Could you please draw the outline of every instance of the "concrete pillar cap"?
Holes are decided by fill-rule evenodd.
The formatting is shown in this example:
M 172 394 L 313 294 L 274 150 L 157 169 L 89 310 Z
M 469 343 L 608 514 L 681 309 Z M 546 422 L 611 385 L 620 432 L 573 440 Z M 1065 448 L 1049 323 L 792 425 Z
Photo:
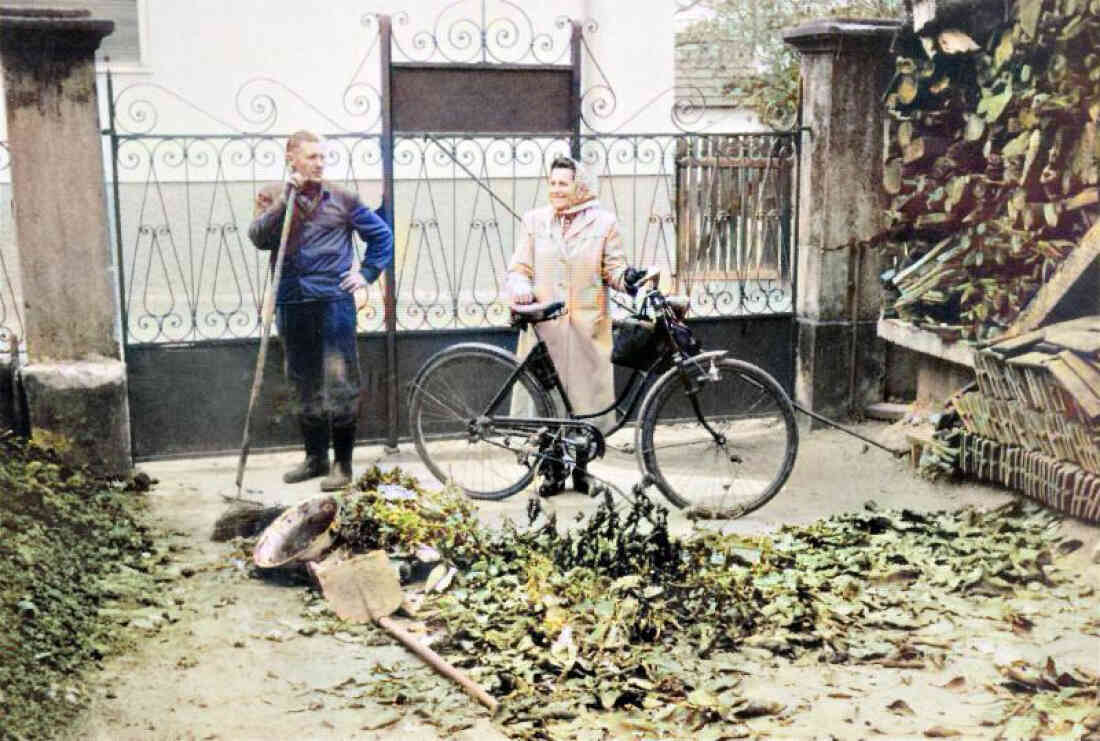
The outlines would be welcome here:
M 793 28 L 786 29 L 782 32 L 783 40 L 801 51 L 812 50 L 824 43 L 838 41 L 842 39 L 860 39 L 870 43 L 888 42 L 903 24 L 903 20 L 835 18 L 824 18 L 811 21 Z
M 0 6 L 0 30 L 7 31 L 68 32 L 82 32 L 98 37 L 103 37 L 113 32 L 115 25 L 113 20 L 91 17 L 91 10 L 68 8 L 36 8 Z

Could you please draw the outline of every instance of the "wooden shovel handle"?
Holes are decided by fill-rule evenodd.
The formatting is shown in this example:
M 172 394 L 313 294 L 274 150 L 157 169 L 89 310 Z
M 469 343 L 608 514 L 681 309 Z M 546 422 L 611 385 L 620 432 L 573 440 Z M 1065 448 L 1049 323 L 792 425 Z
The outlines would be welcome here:
M 276 296 L 281 278 L 288 241 L 294 216 L 297 193 L 297 189 L 292 184 L 287 193 L 287 203 L 281 233 L 270 282 L 266 286 L 261 312 L 261 337 L 242 437 L 242 442 L 235 482 L 237 489 L 237 499 L 241 498 L 244 472 L 250 449 L 250 427 L 252 418 L 261 389 L 267 350 L 275 311 Z
M 488 708 L 491 713 L 495 713 L 498 706 L 497 701 L 467 675 L 462 671 L 449 663 L 430 648 L 419 642 L 416 638 L 401 627 L 388 616 L 376 617 L 377 623 L 441 675 L 450 679 L 458 684 L 472 697 Z

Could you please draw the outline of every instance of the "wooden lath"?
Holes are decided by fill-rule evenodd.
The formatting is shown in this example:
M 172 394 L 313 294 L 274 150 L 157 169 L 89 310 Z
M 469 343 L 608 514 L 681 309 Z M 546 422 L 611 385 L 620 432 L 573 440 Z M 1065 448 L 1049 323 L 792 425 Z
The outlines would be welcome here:
M 784 156 L 768 156 L 778 142 L 773 138 L 729 135 L 686 137 L 679 142 L 676 155 L 679 189 L 677 200 L 678 224 L 677 278 L 683 283 L 694 281 L 775 280 L 789 277 L 791 270 L 790 244 L 793 224 L 793 160 Z

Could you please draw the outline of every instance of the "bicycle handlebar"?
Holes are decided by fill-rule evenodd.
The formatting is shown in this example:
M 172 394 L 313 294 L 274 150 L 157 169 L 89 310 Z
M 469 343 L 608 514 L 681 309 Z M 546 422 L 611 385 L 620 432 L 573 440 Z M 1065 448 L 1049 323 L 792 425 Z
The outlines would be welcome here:
M 642 277 L 638 279 L 635 285 L 640 288 L 642 286 L 647 283 L 652 283 L 655 291 L 661 276 L 661 270 L 655 267 L 649 267 Z

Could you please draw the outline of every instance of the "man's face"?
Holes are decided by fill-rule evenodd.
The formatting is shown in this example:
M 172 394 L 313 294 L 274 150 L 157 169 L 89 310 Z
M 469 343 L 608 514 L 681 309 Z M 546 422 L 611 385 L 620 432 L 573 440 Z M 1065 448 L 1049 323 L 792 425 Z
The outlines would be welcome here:
M 567 208 L 572 201 L 575 191 L 575 174 L 573 170 L 566 168 L 555 168 L 550 171 L 549 182 L 549 202 L 556 211 L 561 211 Z
M 321 142 L 301 141 L 296 148 L 287 154 L 287 160 L 292 171 L 298 172 L 309 181 L 320 182 L 322 178 L 324 167 L 324 158 L 323 147 Z

